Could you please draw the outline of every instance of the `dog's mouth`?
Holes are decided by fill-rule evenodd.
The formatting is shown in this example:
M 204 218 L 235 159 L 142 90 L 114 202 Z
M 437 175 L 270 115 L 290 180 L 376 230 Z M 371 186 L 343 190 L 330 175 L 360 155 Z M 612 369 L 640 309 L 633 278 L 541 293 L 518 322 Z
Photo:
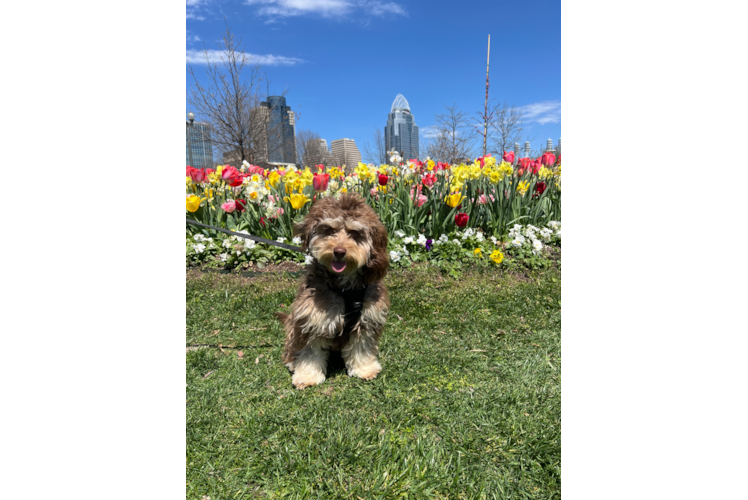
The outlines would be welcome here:
M 337 273 L 340 273 L 344 271 L 347 265 L 345 261 L 334 261 L 334 259 L 331 263 L 332 270 Z

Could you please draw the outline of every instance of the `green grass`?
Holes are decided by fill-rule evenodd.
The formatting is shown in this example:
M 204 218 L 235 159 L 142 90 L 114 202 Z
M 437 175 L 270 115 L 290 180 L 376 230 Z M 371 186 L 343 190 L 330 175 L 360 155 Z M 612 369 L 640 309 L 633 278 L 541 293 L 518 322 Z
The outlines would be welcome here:
M 347 377 L 340 355 L 333 356 L 326 383 L 300 391 L 293 389 L 289 372 L 280 361 L 283 339 L 281 325 L 271 314 L 288 308 L 294 297 L 299 278 L 284 273 L 245 278 L 233 275 L 188 273 L 187 279 L 187 345 L 208 344 L 215 346 L 187 351 L 187 499 L 199 499 L 206 494 L 213 500 L 236 498 L 451 498 L 560 498 L 560 272 L 556 268 L 520 273 L 483 269 L 464 274 L 460 279 L 444 278 L 428 266 L 395 271 L 386 278 L 393 306 L 380 345 L 381 375 L 369 382 Z

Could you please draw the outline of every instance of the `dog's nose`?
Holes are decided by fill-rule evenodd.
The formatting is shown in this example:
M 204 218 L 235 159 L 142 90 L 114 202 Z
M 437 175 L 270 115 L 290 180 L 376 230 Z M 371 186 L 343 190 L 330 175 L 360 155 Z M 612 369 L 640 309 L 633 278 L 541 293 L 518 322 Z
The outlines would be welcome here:
M 346 254 L 347 252 L 345 248 L 344 248 L 336 247 L 338 248 L 334 248 L 333 252 L 335 257 L 339 259 L 343 258 Z

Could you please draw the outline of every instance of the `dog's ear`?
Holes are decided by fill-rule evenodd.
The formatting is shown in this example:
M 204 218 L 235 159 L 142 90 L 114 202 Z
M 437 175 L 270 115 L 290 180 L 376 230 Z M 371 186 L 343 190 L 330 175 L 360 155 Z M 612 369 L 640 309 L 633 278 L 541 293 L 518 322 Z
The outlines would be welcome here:
M 387 230 L 383 225 L 372 211 L 375 219 L 370 223 L 369 227 L 372 244 L 370 258 L 364 269 L 364 277 L 367 284 L 380 281 L 385 277 L 389 264 L 389 255 L 387 251 L 388 237 Z

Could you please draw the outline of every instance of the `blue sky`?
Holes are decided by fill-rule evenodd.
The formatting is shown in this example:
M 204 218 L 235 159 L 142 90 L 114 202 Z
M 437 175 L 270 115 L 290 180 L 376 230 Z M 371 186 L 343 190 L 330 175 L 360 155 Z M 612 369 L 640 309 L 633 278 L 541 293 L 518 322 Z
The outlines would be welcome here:
M 555 145 L 561 134 L 561 1 L 490 2 L 339 0 L 247 0 L 241 1 L 187 0 L 187 59 L 201 72 L 197 50 L 213 49 L 225 28 L 224 15 L 235 34 L 242 36 L 243 48 L 263 64 L 276 94 L 287 88 L 287 102 L 299 116 L 296 128 L 315 131 L 328 141 L 345 137 L 355 139 L 358 145 L 371 138 L 374 127 L 383 128 L 393 100 L 399 92 L 407 98 L 423 139 L 434 122 L 434 114 L 442 112 L 444 103 L 454 103 L 477 118 L 484 105 L 487 38 L 491 34 L 490 98 L 516 105 L 525 111 L 525 135 L 535 149 L 540 149 L 550 137 Z

